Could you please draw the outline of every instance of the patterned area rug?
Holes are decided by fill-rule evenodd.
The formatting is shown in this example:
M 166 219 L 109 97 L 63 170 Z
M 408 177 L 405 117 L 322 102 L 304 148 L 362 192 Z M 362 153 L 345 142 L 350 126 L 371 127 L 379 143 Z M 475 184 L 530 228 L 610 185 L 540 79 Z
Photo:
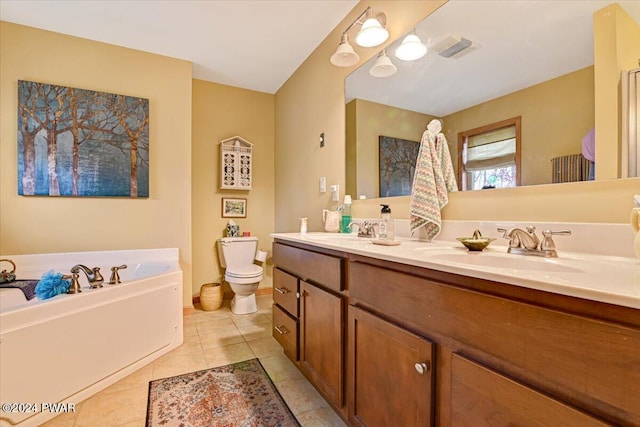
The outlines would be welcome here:
M 253 359 L 242 362 L 149 382 L 149 394 L 146 425 L 150 427 L 165 426 L 195 427 L 210 426 L 227 426 L 232 427 L 247 426 L 300 426 L 266 373 L 258 359 Z

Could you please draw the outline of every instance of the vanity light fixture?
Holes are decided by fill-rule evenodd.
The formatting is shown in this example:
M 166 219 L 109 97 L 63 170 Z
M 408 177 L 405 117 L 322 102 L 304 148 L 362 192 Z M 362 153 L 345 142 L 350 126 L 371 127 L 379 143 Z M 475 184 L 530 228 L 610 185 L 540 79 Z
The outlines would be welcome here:
M 330 60 L 333 65 L 341 67 L 349 67 L 357 64 L 360 59 L 359 55 L 354 51 L 353 47 L 349 44 L 348 40 L 348 36 L 345 32 L 341 38 L 341 42 L 336 51 L 331 57 Z
M 389 77 L 397 72 L 397 67 L 392 63 L 390 59 L 386 54 L 386 49 L 383 49 L 376 60 L 375 63 L 369 71 L 369 74 L 375 77 Z
M 426 46 L 415 33 L 415 29 L 404 38 L 400 46 L 397 47 L 395 51 L 395 56 L 399 59 L 406 61 L 413 61 L 422 58 L 427 52 L 427 48 Z
M 368 18 L 362 25 L 361 29 L 356 36 L 356 42 L 359 46 L 366 47 L 375 47 L 385 42 L 389 36 L 388 30 L 381 25 L 380 19 L 384 20 L 386 25 L 386 17 L 384 14 L 380 14 L 375 18 Z
M 341 67 L 349 67 L 358 63 L 360 58 L 348 41 L 348 33 L 355 25 L 361 25 L 361 29 L 356 36 L 356 44 L 363 47 L 372 47 L 377 46 L 385 42 L 389 36 L 388 30 L 384 27 L 386 24 L 386 14 L 380 13 L 373 18 L 371 7 L 368 7 L 355 21 L 354 20 L 342 34 L 340 43 L 335 53 L 332 55 L 330 60 L 333 65 Z

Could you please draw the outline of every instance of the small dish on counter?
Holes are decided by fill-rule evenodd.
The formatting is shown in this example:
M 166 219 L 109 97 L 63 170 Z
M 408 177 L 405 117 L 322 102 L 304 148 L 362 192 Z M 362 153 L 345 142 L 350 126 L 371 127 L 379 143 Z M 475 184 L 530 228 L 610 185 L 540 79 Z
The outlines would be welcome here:
M 456 238 L 470 251 L 482 251 L 493 241 L 497 239 L 493 238 L 488 238 L 482 237 L 481 233 L 477 228 L 474 232 L 472 237 L 464 237 Z

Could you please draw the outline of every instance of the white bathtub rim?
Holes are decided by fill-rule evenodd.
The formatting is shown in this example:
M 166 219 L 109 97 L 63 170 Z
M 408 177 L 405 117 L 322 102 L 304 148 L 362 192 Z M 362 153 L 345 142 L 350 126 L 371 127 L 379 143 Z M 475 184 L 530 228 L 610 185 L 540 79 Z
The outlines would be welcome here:
M 104 287 L 119 285 L 108 285 L 110 267 L 121 265 L 125 263 L 133 269 L 140 264 L 151 263 L 167 264 L 170 268 L 155 275 L 129 279 L 128 272 L 123 272 L 123 285 L 151 277 L 159 277 L 164 274 L 169 274 L 177 271 L 181 272 L 178 248 L 153 248 L 149 249 L 135 249 L 100 251 L 50 253 L 6 255 L 0 255 L 2 259 L 8 258 L 14 260 L 17 265 L 16 272 L 19 280 L 38 280 L 45 272 L 52 270 L 66 274 L 74 264 L 86 264 L 92 267 L 97 265 L 104 272 L 105 282 Z M 59 296 L 44 300 L 34 299 L 0 310 L 0 315 L 12 311 L 17 308 L 28 307 L 32 305 L 39 305 L 43 302 L 51 303 L 56 299 L 60 300 Z M 83 292 L 90 290 L 85 277 L 81 277 L 80 282 Z
M 90 267 L 98 266 L 105 270 L 103 275 L 109 275 L 107 268 L 128 263 L 133 264 L 148 262 L 165 262 L 169 264 L 171 271 L 180 270 L 179 257 L 179 248 L 154 248 L 146 249 L 74 252 L 28 254 L 1 254 L 0 259 L 12 259 L 16 264 L 16 274 L 19 279 L 28 279 L 22 276 L 24 271 L 33 272 L 37 271 L 41 274 L 52 269 L 67 274 L 69 269 L 75 264 L 84 264 Z
M 160 275 L 147 277 L 123 284 L 117 285 L 106 285 L 102 288 L 92 289 L 83 287 L 83 292 L 76 294 L 61 294 L 49 299 L 32 301 L 3 310 L 0 314 L 0 334 L 7 333 L 24 326 L 32 326 L 50 320 L 69 315 L 69 310 L 56 310 L 62 304 L 74 304 L 82 298 L 86 299 L 86 304 L 90 308 L 101 306 L 145 293 L 148 287 L 156 287 L 156 281 L 167 279 L 167 283 L 161 284 L 160 288 L 173 286 L 180 287 L 183 279 L 182 271 L 173 271 Z M 33 321 L 25 321 L 20 317 L 29 316 L 29 312 L 38 309 L 54 313 L 40 317 Z M 110 293 L 119 292 L 120 294 L 110 295 L 111 298 L 103 298 L 101 292 L 105 293 L 105 297 Z M 73 312 L 86 311 L 82 308 Z M 176 280 L 171 280 L 174 275 Z
M 36 296 L 32 299 L 28 300 L 23 303 L 0 310 L 0 316 L 18 309 L 40 306 L 45 303 L 54 303 L 67 299 L 63 296 L 83 297 L 86 295 L 101 291 L 105 291 L 119 287 L 130 286 L 135 286 L 136 283 L 153 278 L 162 278 L 162 277 L 178 273 L 182 274 L 182 271 L 169 270 L 159 274 L 128 280 L 116 285 L 110 285 L 105 281 L 102 288 L 97 288 L 93 289 L 81 282 L 81 292 L 77 294 L 67 294 L 65 293 L 56 295 L 53 297 L 45 299 L 41 299 Z M 16 288 L 4 288 L 7 289 L 14 289 L 19 290 Z

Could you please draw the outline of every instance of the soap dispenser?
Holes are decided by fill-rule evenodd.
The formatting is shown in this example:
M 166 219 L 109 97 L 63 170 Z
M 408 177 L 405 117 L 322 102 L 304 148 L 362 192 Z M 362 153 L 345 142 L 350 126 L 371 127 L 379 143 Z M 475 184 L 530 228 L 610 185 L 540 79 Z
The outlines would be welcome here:
M 350 195 L 344 195 L 344 203 L 342 207 L 341 226 L 340 233 L 351 233 L 351 229 L 350 229 L 349 225 L 352 221 L 351 211 L 352 199 Z
M 379 239 L 384 240 L 394 240 L 394 225 L 393 220 L 391 217 L 391 210 L 387 204 L 381 204 L 382 207 L 381 212 L 381 220 L 379 228 Z

